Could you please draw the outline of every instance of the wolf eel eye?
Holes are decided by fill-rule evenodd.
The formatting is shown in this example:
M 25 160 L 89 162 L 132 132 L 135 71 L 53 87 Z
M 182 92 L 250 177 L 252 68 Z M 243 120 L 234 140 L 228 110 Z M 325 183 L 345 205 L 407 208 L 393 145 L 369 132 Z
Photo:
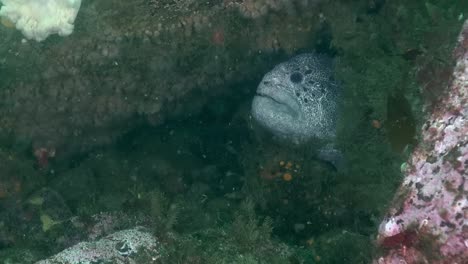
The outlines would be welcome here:
M 296 72 L 292 74 L 291 73 L 290 78 L 291 82 L 295 83 L 299 83 L 302 82 L 303 78 L 302 74 L 297 72 Z

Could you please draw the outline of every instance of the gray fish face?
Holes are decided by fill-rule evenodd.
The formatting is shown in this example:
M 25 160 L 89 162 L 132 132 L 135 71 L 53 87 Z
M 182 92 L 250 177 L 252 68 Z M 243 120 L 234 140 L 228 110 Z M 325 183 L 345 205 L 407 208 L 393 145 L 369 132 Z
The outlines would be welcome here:
M 252 109 L 252 115 L 259 124 L 279 138 L 298 144 L 305 142 L 312 139 L 332 140 L 336 135 L 336 125 L 338 88 L 333 76 L 332 59 L 323 55 L 309 53 L 296 56 L 289 60 L 276 66 L 273 70 L 266 74 L 257 88 L 257 95 L 253 98 Z

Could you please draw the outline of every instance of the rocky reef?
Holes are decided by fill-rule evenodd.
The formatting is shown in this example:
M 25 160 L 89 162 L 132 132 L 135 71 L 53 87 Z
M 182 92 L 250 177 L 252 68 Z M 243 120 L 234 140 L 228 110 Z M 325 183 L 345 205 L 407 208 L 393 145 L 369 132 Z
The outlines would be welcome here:
M 421 129 L 422 137 L 417 147 L 409 159 L 407 163 L 403 163 L 402 167 L 405 177 L 386 218 L 380 225 L 378 242 L 384 253 L 374 262 L 379 264 L 402 263 L 465 263 L 468 259 L 468 21 L 465 21 L 457 42 L 457 46 L 454 51 L 456 62 L 453 72 L 451 84 L 447 88 L 441 87 L 444 91 Z
M 75 22 L 75 32 L 67 38 L 52 37 L 41 43 L 24 40 L 22 34 L 13 28 L 0 27 L 2 35 L 0 53 L 4 55 L 0 61 L 1 83 L 0 136 L 14 134 L 17 141 L 34 145 L 32 152 L 40 152 L 37 156 L 54 156 L 61 159 L 72 153 L 78 153 L 112 142 L 115 138 L 141 123 L 161 124 L 166 118 L 188 117 L 196 113 L 209 98 L 228 92 L 229 85 L 252 78 L 267 65 L 269 58 L 260 54 L 280 49 L 290 53 L 307 46 L 320 22 L 315 5 L 302 4 L 300 9 L 292 5 L 298 13 L 289 17 L 284 9 L 276 9 L 276 13 L 269 16 L 270 27 L 263 28 L 264 20 L 244 18 L 239 14 L 239 10 L 227 1 L 213 1 L 207 4 L 194 1 L 151 1 L 141 0 L 117 3 L 113 1 L 84 1 Z
M 446 140 L 443 145 L 421 144 L 421 157 L 403 165 L 405 173 L 415 178 L 420 165 L 431 169 L 458 168 L 461 146 L 448 150 L 462 119 L 457 111 L 447 112 L 437 102 L 442 98 L 448 106 L 451 102 L 442 89 L 450 80 L 453 68 L 451 53 L 468 8 L 467 1 L 408 0 L 336 0 L 239 0 L 189 1 L 171 0 L 98 1 L 84 0 L 75 21 L 73 33 L 63 37 L 52 35 L 41 42 L 23 40 L 23 34 L 6 21 L 0 21 L 0 200 L 0 260 L 10 264 L 64 259 L 74 251 L 86 257 L 89 247 L 100 247 L 102 257 L 137 263 L 192 263 L 196 264 L 243 263 L 300 264 L 368 263 L 379 258 L 398 260 L 415 252 L 435 254 L 419 258 L 428 261 L 454 256 L 448 247 L 437 251 L 442 244 L 460 246 L 460 240 L 449 240 L 452 226 L 457 233 L 461 224 L 447 219 L 458 215 L 455 207 L 442 210 L 433 222 L 403 214 L 404 210 L 433 215 L 426 203 L 457 201 L 461 177 L 453 171 L 454 184 L 445 183 L 444 198 L 432 193 L 440 178 L 405 181 L 390 213 L 386 210 L 402 180 L 401 164 L 408 159 L 417 142 Z M 251 102 L 262 76 L 276 65 L 297 55 L 312 52 L 325 53 L 335 61 L 334 79 L 343 87 L 336 124 L 336 144 L 346 160 L 345 169 L 338 170 L 311 155 L 312 145 L 285 146 L 261 136 L 250 113 Z M 148 256 L 123 243 L 111 243 L 112 235 L 140 231 L 147 242 L 157 243 Z M 425 123 L 432 112 L 441 123 Z M 418 137 L 421 127 L 435 134 Z M 385 215 L 385 219 L 378 239 L 378 227 Z M 432 237 L 432 231 L 441 231 L 443 235 Z M 403 203 L 413 193 L 417 199 Z M 444 151 L 449 151 L 442 161 L 438 160 Z M 427 152 L 436 155 L 423 160 Z

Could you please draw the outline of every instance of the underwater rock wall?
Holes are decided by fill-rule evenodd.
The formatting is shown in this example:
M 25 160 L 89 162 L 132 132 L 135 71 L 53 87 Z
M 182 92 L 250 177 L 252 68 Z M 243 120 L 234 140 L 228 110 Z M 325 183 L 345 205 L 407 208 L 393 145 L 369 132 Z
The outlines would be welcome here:
M 216 1 L 209 3 L 194 1 L 110 1 L 84 1 L 75 23 L 75 32 L 65 39 L 53 36 L 42 42 L 26 41 L 20 32 L 11 27 L 1 26 L 0 54 L 4 55 L 0 61 L 0 139 L 12 135 L 16 141 L 32 145 L 37 158 L 45 163 L 48 157 L 65 157 L 67 153 L 85 151 L 93 147 L 111 142 L 115 138 L 141 123 L 146 122 L 156 125 L 169 118 L 190 116 L 196 113 L 209 98 L 227 92 L 230 84 L 258 77 L 270 64 L 271 57 L 263 54 L 280 50 L 290 54 L 301 48 L 310 47 L 310 40 L 319 22 L 316 6 L 302 3 L 293 16 L 278 8 L 267 16 L 256 19 L 243 17 L 238 9 L 225 1 Z
M 227 7 L 232 7 L 237 8 L 244 17 L 249 18 L 257 18 L 263 16 L 267 14 L 271 11 L 278 11 L 285 10 L 292 15 L 296 13 L 296 6 L 308 8 L 311 5 L 316 5 L 323 1 L 319 0 L 294 0 L 290 1 L 280 0 L 243 0 L 239 1 L 233 0 L 226 0 L 225 3 Z
M 382 264 L 393 263 L 465 263 L 468 259 L 468 127 L 468 19 L 464 25 L 459 37 L 454 53 L 457 62 L 452 75 L 453 80 L 434 108 L 422 128 L 422 136 L 421 141 L 407 163 L 402 164 L 405 175 L 404 180 L 396 196 L 394 204 L 389 210 L 387 217 L 380 225 L 378 241 L 383 253 L 374 263 Z

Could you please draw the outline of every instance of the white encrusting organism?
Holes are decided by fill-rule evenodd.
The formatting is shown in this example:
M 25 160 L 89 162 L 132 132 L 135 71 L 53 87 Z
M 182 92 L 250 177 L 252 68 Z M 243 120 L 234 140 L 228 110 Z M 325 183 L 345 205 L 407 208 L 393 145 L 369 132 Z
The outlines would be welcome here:
M 26 38 L 38 41 L 42 41 L 52 34 L 57 34 L 61 36 L 68 36 L 73 32 L 74 26 L 73 24 L 81 5 L 81 0 L 0 0 L 2 4 L 0 11 L 0 17 L 5 18 L 15 24 L 16 28 L 21 31 Z

